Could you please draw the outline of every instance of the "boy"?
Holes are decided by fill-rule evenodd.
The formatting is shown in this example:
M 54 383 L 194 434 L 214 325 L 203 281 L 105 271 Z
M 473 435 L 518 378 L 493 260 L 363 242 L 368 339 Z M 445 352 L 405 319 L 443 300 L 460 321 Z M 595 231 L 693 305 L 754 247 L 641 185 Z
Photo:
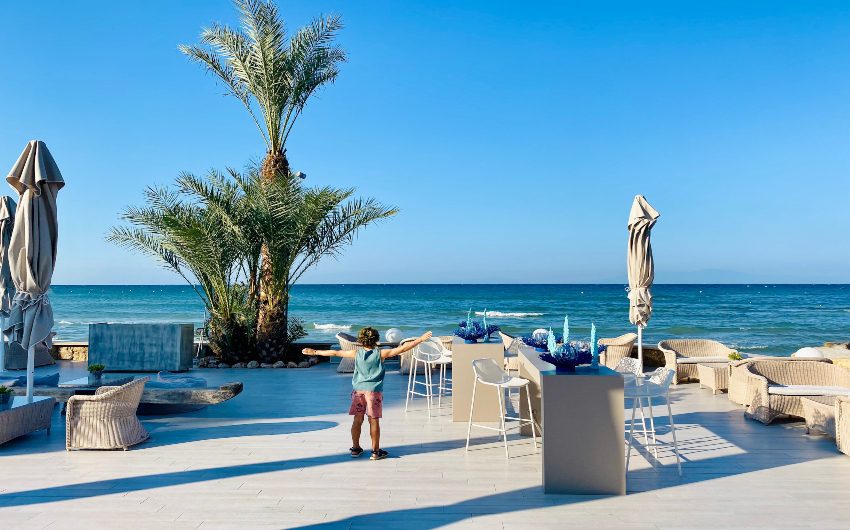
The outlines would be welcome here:
M 382 396 L 385 371 L 384 366 L 384 359 L 399 355 L 410 350 L 429 339 L 432 335 L 430 331 L 402 346 L 387 350 L 378 350 L 379 333 L 374 328 L 368 327 L 359 330 L 358 339 L 359 349 L 346 351 L 302 349 L 304 355 L 336 356 L 356 359 L 352 382 L 353 388 L 349 412 L 354 418 L 351 430 L 353 445 L 350 449 L 350 453 L 353 458 L 359 457 L 363 452 L 360 442 L 361 428 L 366 414 L 369 418 L 372 447 L 371 460 L 380 460 L 387 457 L 389 453 L 379 448 L 380 430 L 379 420 L 382 415 Z

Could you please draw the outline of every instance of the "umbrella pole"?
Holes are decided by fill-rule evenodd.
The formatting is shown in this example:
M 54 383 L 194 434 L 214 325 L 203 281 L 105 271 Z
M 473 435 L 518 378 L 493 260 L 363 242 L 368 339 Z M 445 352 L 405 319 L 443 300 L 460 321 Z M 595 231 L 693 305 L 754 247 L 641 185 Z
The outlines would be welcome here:
M 0 348 L 0 372 L 6 372 L 5 365 L 6 343 L 6 335 L 5 331 L 6 319 L 4 316 L 0 316 L 0 334 L 2 334 L 2 348 Z
M 34 372 L 35 343 L 27 349 L 27 381 L 26 392 L 27 402 L 30 403 L 33 401 Z
M 642 332 L 643 327 L 639 324 L 637 327 L 637 331 L 638 339 L 637 337 L 638 347 L 638 359 L 640 368 L 642 373 L 644 371 L 643 358 Z

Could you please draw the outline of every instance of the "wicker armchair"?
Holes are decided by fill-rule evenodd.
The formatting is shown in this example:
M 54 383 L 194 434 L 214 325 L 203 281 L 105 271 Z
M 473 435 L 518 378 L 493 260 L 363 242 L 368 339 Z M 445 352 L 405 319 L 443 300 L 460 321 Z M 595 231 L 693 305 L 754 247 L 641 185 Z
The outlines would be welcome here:
M 787 357 L 768 357 L 766 356 L 730 362 L 729 366 L 728 389 L 728 398 L 733 402 L 748 408 L 752 400 L 753 390 L 749 388 L 749 372 L 746 368 L 747 364 L 756 360 L 771 360 L 779 362 L 798 362 L 802 361 L 813 362 L 823 362 L 828 363 L 832 362 L 829 358 L 817 359 L 802 359 Z
M 750 403 L 746 416 L 767 424 L 782 415 L 800 417 L 804 416 L 800 397 L 806 396 L 850 395 L 850 372 L 828 362 L 801 359 L 794 362 L 771 360 L 755 360 L 743 365 L 749 379 L 747 386 Z
M 730 354 L 737 352 L 716 341 L 704 339 L 670 339 L 659 341 L 658 347 L 664 355 L 666 368 L 675 370 L 677 375 L 674 380 L 674 384 L 684 380 L 698 380 L 697 365 L 703 363 L 713 363 L 728 362 Z
M 145 385 L 150 377 L 144 377 L 118 387 L 106 386 L 97 389 L 95 395 L 74 395 L 68 399 L 66 411 L 66 450 L 93 449 L 126 449 L 148 439 L 149 435 L 138 419 L 136 413 Z
M 598 344 L 606 346 L 606 350 L 600 354 L 600 360 L 603 365 L 613 369 L 617 367 L 621 359 L 626 358 L 631 356 L 631 352 L 638 335 L 634 333 L 628 333 L 615 338 L 609 338 L 599 339 Z

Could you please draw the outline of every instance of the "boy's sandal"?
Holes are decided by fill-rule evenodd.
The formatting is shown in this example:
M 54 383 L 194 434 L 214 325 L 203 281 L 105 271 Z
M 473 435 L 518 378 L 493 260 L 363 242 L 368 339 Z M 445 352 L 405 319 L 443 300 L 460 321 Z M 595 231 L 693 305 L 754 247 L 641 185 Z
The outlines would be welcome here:
M 388 456 L 388 452 L 382 449 L 377 451 L 372 451 L 371 455 L 370 460 L 380 460 L 385 458 Z
M 352 458 L 356 458 L 360 456 L 363 452 L 363 448 L 356 448 L 352 447 L 349 451 Z

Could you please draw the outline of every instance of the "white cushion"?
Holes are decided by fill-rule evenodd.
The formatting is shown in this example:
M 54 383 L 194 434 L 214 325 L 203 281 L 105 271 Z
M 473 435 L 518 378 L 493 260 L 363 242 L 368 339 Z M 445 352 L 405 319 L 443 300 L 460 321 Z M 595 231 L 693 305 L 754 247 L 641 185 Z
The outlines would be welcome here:
M 805 347 L 798 350 L 794 353 L 793 352 L 792 357 L 797 358 L 823 358 L 825 357 L 824 353 L 817 349 L 812 347 Z
M 795 396 L 850 396 L 850 388 L 837 386 L 800 385 L 768 385 L 768 394 Z
M 728 357 L 716 356 L 714 357 L 677 357 L 676 361 L 678 365 L 679 364 L 691 364 L 714 363 L 720 363 L 729 362 L 730 360 Z

